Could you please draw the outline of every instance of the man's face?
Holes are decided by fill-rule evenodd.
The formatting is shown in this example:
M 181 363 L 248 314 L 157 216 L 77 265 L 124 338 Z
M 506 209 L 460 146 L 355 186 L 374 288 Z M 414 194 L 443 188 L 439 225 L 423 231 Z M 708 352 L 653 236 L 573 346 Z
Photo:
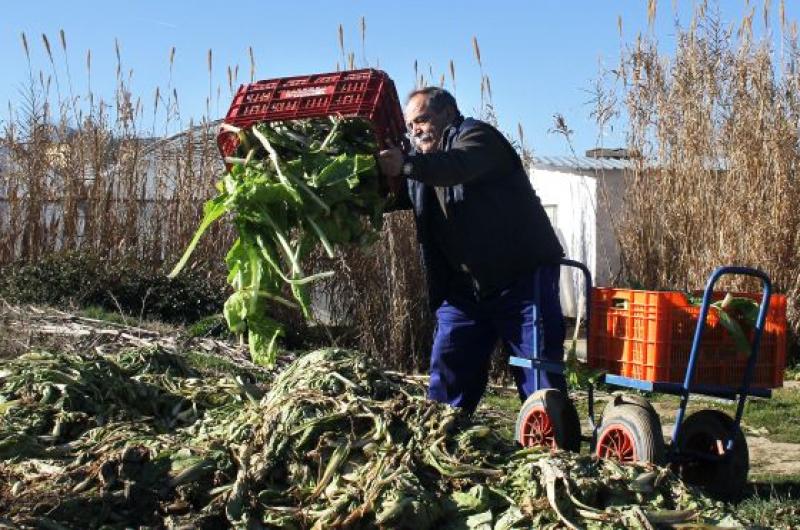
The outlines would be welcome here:
M 412 143 L 417 151 L 423 153 L 430 153 L 438 150 L 444 129 L 451 124 L 454 117 L 454 112 L 451 108 L 447 108 L 438 113 L 429 108 L 427 95 L 417 94 L 409 100 L 405 113 L 405 117 Z

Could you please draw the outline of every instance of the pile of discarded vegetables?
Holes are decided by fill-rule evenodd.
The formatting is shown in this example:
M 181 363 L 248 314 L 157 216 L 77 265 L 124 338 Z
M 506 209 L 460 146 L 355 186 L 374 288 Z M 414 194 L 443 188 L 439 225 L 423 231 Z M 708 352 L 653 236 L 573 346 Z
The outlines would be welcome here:
M 33 352 L 4 363 L 0 371 L 0 528 L 282 528 L 286 529 L 377 528 L 443 529 L 580 528 L 654 528 L 676 524 L 733 522 L 725 508 L 684 485 L 667 469 L 618 464 L 586 456 L 537 450 L 518 450 L 487 414 L 464 419 L 456 409 L 426 400 L 420 383 L 381 372 L 368 357 L 348 350 L 326 349 L 305 354 L 279 371 L 211 368 L 186 364 L 186 357 L 155 348 L 128 350 L 109 356 Z

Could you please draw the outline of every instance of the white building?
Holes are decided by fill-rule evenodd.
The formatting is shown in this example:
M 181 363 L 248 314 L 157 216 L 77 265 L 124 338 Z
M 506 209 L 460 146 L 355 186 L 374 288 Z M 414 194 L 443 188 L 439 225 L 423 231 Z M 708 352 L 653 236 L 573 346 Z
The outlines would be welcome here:
M 594 286 L 613 286 L 620 269 L 620 254 L 613 224 L 621 212 L 624 189 L 623 173 L 630 165 L 623 150 L 594 150 L 586 154 L 594 156 L 535 157 L 529 173 L 534 188 L 549 216 L 568 258 L 585 263 L 592 274 Z M 578 306 L 582 316 L 585 307 L 583 283 L 579 271 L 569 275 L 566 269 L 562 269 L 561 286 L 562 307 L 565 315 L 574 317 Z

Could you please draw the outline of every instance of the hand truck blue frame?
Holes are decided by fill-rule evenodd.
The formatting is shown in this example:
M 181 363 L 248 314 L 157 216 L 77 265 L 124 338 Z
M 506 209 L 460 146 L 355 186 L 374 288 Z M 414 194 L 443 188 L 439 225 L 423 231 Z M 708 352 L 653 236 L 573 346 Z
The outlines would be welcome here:
M 515 428 L 515 438 L 524 446 L 541 446 L 578 451 L 582 441 L 587 441 L 593 454 L 625 461 L 640 461 L 672 466 L 686 481 L 701 486 L 713 497 L 736 500 L 744 493 L 749 465 L 747 443 L 740 427 L 746 401 L 749 396 L 771 398 L 771 389 L 753 387 L 752 383 L 772 291 L 771 281 L 764 272 L 752 268 L 736 266 L 722 266 L 713 271 L 706 284 L 683 383 L 649 381 L 610 374 L 603 376 L 606 384 L 645 392 L 670 394 L 681 396 L 669 445 L 665 443 L 658 414 L 648 400 L 639 395 L 615 394 L 604 409 L 600 422 L 595 421 L 594 387 L 588 384 L 588 421 L 591 431 L 590 436 L 582 436 L 577 411 L 569 398 L 556 389 L 540 389 L 530 395 L 520 409 Z M 724 275 L 742 275 L 758 278 L 762 285 L 762 295 L 747 364 L 740 386 L 695 384 L 693 380 L 701 352 L 701 344 L 715 284 Z M 541 359 L 541 317 L 534 303 L 534 320 L 537 332 L 533 334 L 533 358 L 511 357 L 509 363 L 514 366 L 536 369 L 537 388 L 540 370 L 564 374 L 564 363 Z M 736 411 L 734 417 L 714 409 L 703 409 L 687 415 L 687 407 L 691 394 L 699 394 L 736 401 Z M 578 269 L 583 273 L 586 287 L 586 328 L 589 329 L 592 285 L 591 273 L 585 265 L 574 260 L 562 259 L 560 265 Z

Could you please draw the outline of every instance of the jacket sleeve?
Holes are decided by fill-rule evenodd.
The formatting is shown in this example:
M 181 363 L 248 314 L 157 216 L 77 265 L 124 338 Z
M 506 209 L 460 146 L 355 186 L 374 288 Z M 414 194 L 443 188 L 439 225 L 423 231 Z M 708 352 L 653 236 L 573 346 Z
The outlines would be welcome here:
M 503 174 L 514 169 L 519 162 L 514 152 L 499 135 L 502 134 L 485 124 L 471 128 L 461 134 L 454 140 L 450 150 L 425 154 L 421 153 L 409 155 L 408 160 L 412 162 L 412 170 L 410 178 L 432 186 L 452 186 L 465 183 L 494 174 Z

